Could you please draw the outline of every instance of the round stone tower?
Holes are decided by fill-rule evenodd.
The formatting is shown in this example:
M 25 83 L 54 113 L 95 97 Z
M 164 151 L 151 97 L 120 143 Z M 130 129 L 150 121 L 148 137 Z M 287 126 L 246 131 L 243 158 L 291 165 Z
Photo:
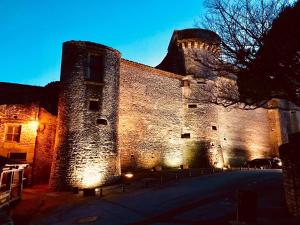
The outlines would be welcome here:
M 61 92 L 59 97 L 58 110 L 57 129 L 55 145 L 55 153 L 52 166 L 50 180 L 50 188 L 53 190 L 69 190 L 74 187 L 83 188 L 94 188 L 113 181 L 120 175 L 119 155 L 117 149 L 117 124 L 119 85 L 120 53 L 113 49 L 102 45 L 89 42 L 75 41 L 71 41 L 63 43 L 63 49 L 61 71 Z

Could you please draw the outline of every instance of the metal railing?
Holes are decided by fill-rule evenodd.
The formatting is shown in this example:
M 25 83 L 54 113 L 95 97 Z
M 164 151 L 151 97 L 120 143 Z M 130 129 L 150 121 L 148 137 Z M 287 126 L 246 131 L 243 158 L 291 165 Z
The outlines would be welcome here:
M 10 165 L 6 165 L 0 169 L 0 174 L 1 172 L 0 179 L 0 208 L 2 208 L 9 205 L 14 202 L 15 202 L 21 198 L 23 189 L 24 173 L 24 168 L 28 165 L 26 164 L 8 164 Z

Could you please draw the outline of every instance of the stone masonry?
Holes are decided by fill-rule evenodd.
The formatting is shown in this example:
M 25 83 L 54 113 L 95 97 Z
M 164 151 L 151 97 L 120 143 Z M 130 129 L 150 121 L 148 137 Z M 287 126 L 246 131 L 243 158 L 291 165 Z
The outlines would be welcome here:
M 300 141 L 300 133 L 294 133 L 290 135 L 290 142 L 286 144 L 280 145 L 280 155 L 283 160 L 283 172 L 285 196 L 286 203 L 289 213 L 294 216 L 300 218 L 300 167 L 299 163 L 300 157 L 299 147 Z
M 114 180 L 120 173 L 119 154 L 117 148 L 117 137 L 119 86 L 120 52 L 107 47 L 87 42 L 71 42 L 64 43 L 63 50 L 61 77 L 61 92 L 59 97 L 56 139 L 55 142 L 55 154 L 50 179 L 50 187 L 55 190 L 67 190 L 73 187 L 88 188 L 105 184 Z M 102 70 L 103 74 L 96 74 L 102 76 L 102 78 L 94 77 L 91 70 L 90 65 L 94 63 L 94 59 L 102 60 L 98 63 L 104 68 L 95 68 Z
M 120 177 L 121 172 L 138 169 L 150 169 L 154 167 L 172 168 L 185 167 L 210 167 L 239 166 L 252 159 L 257 158 L 278 156 L 278 146 L 288 142 L 288 134 L 299 131 L 300 109 L 287 102 L 277 99 L 271 100 L 272 109 L 261 108 L 248 111 L 232 107 L 226 108 L 203 101 L 204 89 L 220 81 L 236 83 L 235 76 L 217 74 L 203 67 L 196 58 L 209 61 L 211 54 L 220 54 L 220 38 L 211 31 L 199 29 L 174 30 L 168 49 L 167 55 L 156 68 L 123 59 L 118 51 L 104 45 L 82 41 L 68 41 L 63 44 L 60 82 L 51 83 L 45 87 L 25 86 L 14 84 L 0 83 L 0 155 L 6 157 L 10 157 L 11 152 L 22 152 L 27 154 L 25 162 L 33 165 L 33 180 L 37 183 L 49 182 L 51 190 L 70 190 L 74 188 L 92 188 L 113 182 Z M 19 140 L 18 129 L 7 128 L 11 126 L 22 127 Z M 15 140 L 10 136 L 15 135 Z

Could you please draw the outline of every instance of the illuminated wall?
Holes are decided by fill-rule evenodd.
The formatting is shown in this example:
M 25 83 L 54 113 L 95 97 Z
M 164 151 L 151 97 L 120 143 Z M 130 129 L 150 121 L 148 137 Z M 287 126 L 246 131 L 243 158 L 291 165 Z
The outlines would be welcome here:
M 45 183 L 49 182 L 50 173 L 53 157 L 54 145 L 56 130 L 56 116 L 51 114 L 43 108 L 40 108 L 38 118 L 38 124 L 36 142 L 35 147 L 35 151 L 33 169 L 33 182 L 36 184 Z
M 121 155 L 121 162 L 122 168 L 151 168 L 155 166 L 177 167 L 183 164 L 183 153 L 181 147 L 182 104 L 181 83 L 181 77 L 177 75 L 159 70 L 140 64 L 124 60 L 121 63 L 120 88 L 119 130 L 118 131 L 119 147 Z
M 234 108 L 226 108 L 203 102 L 207 100 L 205 90 L 216 81 L 229 78 L 217 76 L 211 71 L 203 68 L 195 58 L 201 56 L 210 59 L 212 53 L 218 54 L 220 38 L 212 31 L 197 29 L 189 29 L 174 32 L 169 47 L 167 56 L 157 68 L 151 67 L 123 59 L 118 51 L 106 46 L 89 42 L 73 41 L 64 43 L 62 60 L 59 103 L 57 116 L 50 113 L 44 108 L 54 103 L 57 97 L 49 95 L 53 100 L 44 99 L 36 100 L 45 88 L 39 87 L 29 87 L 30 98 L 25 97 L 27 104 L 0 104 L 0 155 L 7 157 L 11 152 L 27 153 L 26 163 L 33 164 L 33 173 L 36 181 L 47 182 L 51 162 L 50 186 L 51 190 L 69 190 L 74 187 L 83 188 L 92 188 L 112 182 L 119 178 L 122 170 L 137 169 L 148 169 L 156 166 L 169 167 L 178 167 L 182 165 L 192 167 L 217 167 L 242 165 L 245 161 L 256 158 L 278 156 L 278 145 L 288 142 L 288 134 L 299 131 L 300 109 L 285 101 L 269 102 L 277 106 L 273 109 L 267 110 L 262 108 L 248 111 Z M 7 125 L 20 124 L 22 130 L 19 143 L 5 140 Z M 2 93 L 6 91 L 18 86 L 5 84 Z M 41 102 L 40 106 L 32 102 Z
M 26 160 L 22 162 L 33 164 L 35 145 L 38 123 L 37 121 L 38 119 L 39 106 L 33 103 L 31 104 L 18 104 L 0 105 L 0 155 L 4 157 L 10 157 L 10 153 L 26 153 Z M 20 141 L 7 141 L 6 138 L 7 129 L 9 125 L 21 125 Z
M 63 44 L 63 54 L 61 74 L 61 90 L 58 107 L 57 131 L 55 143 L 55 152 L 50 179 L 50 188 L 54 190 L 69 190 L 74 187 L 83 188 L 93 188 L 110 182 L 118 178 L 120 174 L 119 157 L 117 146 L 117 121 L 119 90 L 119 72 L 120 56 L 119 52 L 108 47 L 102 45 L 89 42 L 82 42 L 70 41 Z
M 258 158 L 271 157 L 274 152 L 270 137 L 271 129 L 269 122 L 268 111 L 264 109 L 249 110 L 247 111 L 239 109 L 226 109 L 219 106 L 219 114 L 220 138 L 224 156 L 226 163 L 232 165 L 239 165 L 246 161 L 251 159 Z
M 184 113 L 183 124 L 183 133 L 190 134 L 190 137 L 185 139 L 183 147 L 184 152 L 187 164 L 193 167 L 207 167 L 211 166 L 218 167 L 223 167 L 223 159 L 222 150 L 220 144 L 219 135 L 218 112 L 216 105 L 203 103 L 204 87 L 214 81 L 206 80 L 192 76 L 188 76 L 184 78 L 185 82 L 183 89 L 184 96 L 182 105 Z

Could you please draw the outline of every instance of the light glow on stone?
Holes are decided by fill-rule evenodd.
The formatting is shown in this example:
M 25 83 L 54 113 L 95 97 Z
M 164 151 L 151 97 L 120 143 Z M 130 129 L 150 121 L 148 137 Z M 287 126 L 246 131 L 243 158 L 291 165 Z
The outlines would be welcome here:
M 101 186 L 103 183 L 104 178 L 103 173 L 101 173 L 99 166 L 93 165 L 91 165 L 86 167 L 82 170 L 83 171 L 76 174 L 78 174 L 77 176 L 78 180 L 82 180 L 81 181 L 78 185 L 79 187 L 84 188 L 93 188 Z
M 220 169 L 224 167 L 224 164 L 221 162 L 216 162 L 214 166 L 215 168 L 219 168 Z
M 178 138 L 173 137 L 168 140 L 165 142 L 169 144 L 165 146 L 166 150 L 163 153 L 163 157 L 164 159 L 163 164 L 168 167 L 175 167 L 177 168 L 184 164 L 183 159 L 183 153 L 181 148 L 177 146 L 180 146 L 180 143 Z
M 36 131 L 39 125 L 39 122 L 37 121 L 30 121 L 28 124 L 31 130 Z
M 248 144 L 248 147 L 250 155 L 250 160 L 258 158 L 262 158 L 264 157 L 263 152 L 261 149 L 261 147 L 255 143 L 251 142 L 253 143 Z
M 173 154 L 169 153 L 171 154 L 166 154 L 165 157 L 164 164 L 168 167 L 178 167 L 183 164 L 183 160 L 181 152 L 174 152 Z

